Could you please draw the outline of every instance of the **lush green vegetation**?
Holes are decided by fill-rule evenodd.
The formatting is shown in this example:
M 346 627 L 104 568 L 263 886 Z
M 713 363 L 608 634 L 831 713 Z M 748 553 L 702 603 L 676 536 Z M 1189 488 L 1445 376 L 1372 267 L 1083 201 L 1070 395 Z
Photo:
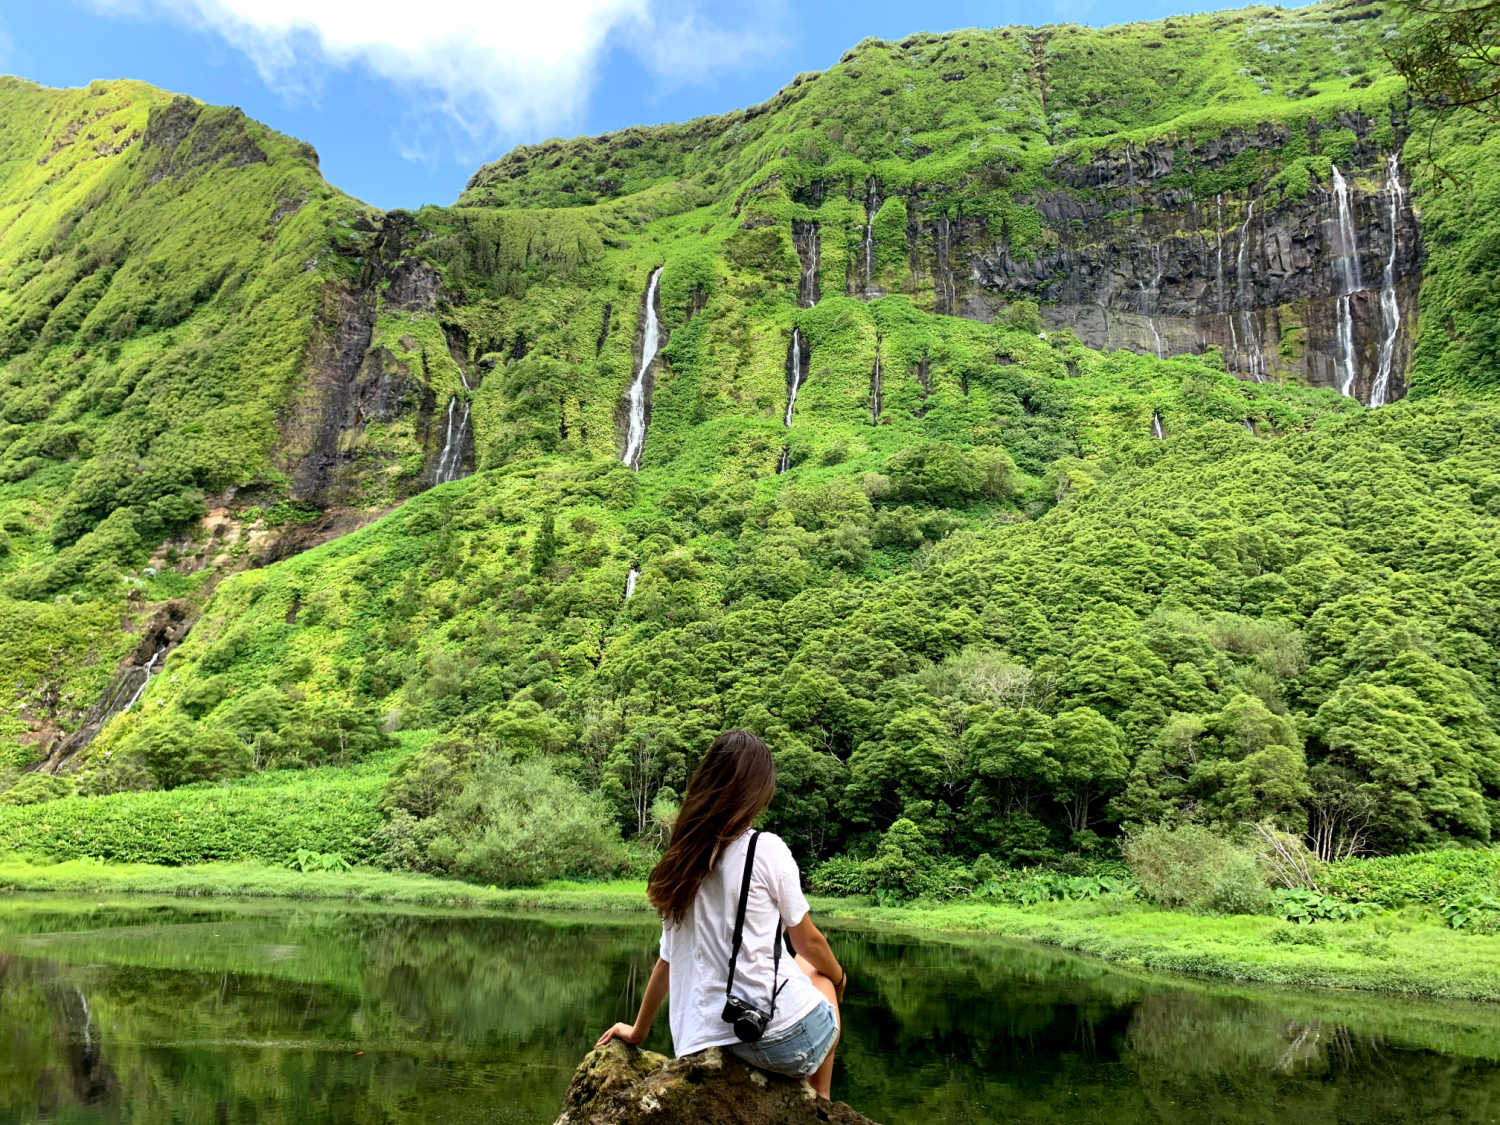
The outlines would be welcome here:
M 1044 901 L 1122 895 L 1119 845 L 1192 826 L 1226 843 L 1215 870 L 1187 872 L 1170 847 L 1132 854 L 1136 887 L 1171 906 L 1320 916 L 1379 900 L 1312 879 L 1284 881 L 1280 900 L 1243 845 L 1259 823 L 1312 839 L 1319 858 L 1491 843 L 1500 809 L 1500 407 L 1496 407 L 1497 135 L 1488 124 L 1411 109 L 1383 51 L 1399 28 L 1384 6 L 1346 3 L 1208 15 L 1114 29 L 1004 29 L 861 43 L 825 74 L 801 77 L 764 107 L 723 118 L 522 149 L 477 174 L 458 206 L 378 216 L 321 183 L 310 151 L 238 116 L 126 83 L 59 92 L 5 85 L 0 178 L 0 403 L 9 443 L 0 463 L 0 660 L 18 689 L 0 724 L 0 850 L 136 862 L 367 862 L 503 885 L 643 870 L 700 750 L 720 728 L 755 728 L 776 749 L 781 781 L 769 819 L 826 887 L 898 900 L 923 895 Z M 1374 412 L 1328 391 L 1232 380 L 1216 352 L 1167 360 L 1090 351 L 1021 302 L 990 323 L 937 315 L 937 282 L 909 265 L 914 211 L 975 222 L 1018 259 L 1069 235 L 1043 221 L 1039 199 L 1097 200 L 1068 179 L 1086 159 L 1167 140 L 1274 135 L 1224 162 L 1173 165 L 1171 189 L 1201 200 L 1302 194 L 1353 146 L 1352 112 L 1374 118 L 1373 144 L 1394 152 L 1417 125 L 1434 129 L 1441 169 L 1408 154 L 1427 252 L 1410 399 Z M 170 604 L 195 623 L 142 693 L 58 779 L 22 772 L 81 720 L 151 616 Z M 646 278 L 659 266 L 663 345 L 640 473 L 617 461 Z M 475 475 L 422 492 L 377 522 L 261 568 L 249 567 L 363 520 L 431 481 L 444 408 L 471 410 Z M 800 308 L 793 222 L 819 225 L 821 301 Z M 792 333 L 806 344 L 806 379 L 784 424 Z M 1451 896 L 1428 902 L 1471 925 L 1491 908 Z M 869 222 L 875 297 L 865 299 L 861 242 Z

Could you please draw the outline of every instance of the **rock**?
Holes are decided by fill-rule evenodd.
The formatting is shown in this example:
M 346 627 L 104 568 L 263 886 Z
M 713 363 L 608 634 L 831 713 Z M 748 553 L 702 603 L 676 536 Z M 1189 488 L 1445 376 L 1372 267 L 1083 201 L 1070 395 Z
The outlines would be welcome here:
M 817 1098 L 806 1083 L 762 1072 L 715 1048 L 674 1060 L 616 1041 L 589 1053 L 576 1071 L 556 1125 L 792 1125 L 826 1123 L 837 1125 L 871 1125 L 875 1124 L 845 1104 Z

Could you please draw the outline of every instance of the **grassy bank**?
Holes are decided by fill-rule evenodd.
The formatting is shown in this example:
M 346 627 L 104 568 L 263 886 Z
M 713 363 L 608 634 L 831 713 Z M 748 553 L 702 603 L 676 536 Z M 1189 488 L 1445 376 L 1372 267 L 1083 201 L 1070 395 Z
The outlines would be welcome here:
M 1380 914 L 1354 922 L 1294 926 L 1265 916 L 1205 916 L 1166 911 L 1121 898 L 1021 906 L 965 902 L 879 907 L 858 900 L 819 898 L 812 903 L 818 915 L 907 932 L 970 933 L 1042 943 L 1136 968 L 1285 985 L 1354 989 L 1447 999 L 1500 1000 L 1500 937 L 1457 932 L 1419 910 Z M 646 912 L 642 882 L 554 883 L 527 889 L 488 888 L 439 878 L 359 869 L 349 872 L 300 872 L 254 864 L 212 864 L 175 868 L 148 865 L 71 862 L 38 866 L 18 860 L 0 860 L 0 890 L 88 894 L 273 897 L 468 909 Z
M 303 872 L 255 863 L 216 863 L 179 867 L 75 861 L 38 865 L 15 859 L 0 859 L 0 891 L 36 891 L 81 894 L 147 894 L 193 897 L 207 896 L 330 900 L 452 908 L 623 911 L 645 911 L 644 882 L 578 883 L 556 882 L 533 888 L 501 889 L 424 875 L 395 873 L 360 867 L 349 871 Z
M 834 913 L 904 930 L 978 933 L 1051 945 L 1132 967 L 1273 984 L 1361 990 L 1448 999 L 1500 1001 L 1500 937 L 1462 933 L 1416 911 L 1374 916 L 1359 921 L 1296 926 L 1263 915 L 1207 916 L 1167 911 L 1132 901 L 1056 902 L 1026 906 L 957 903 L 878 908 L 836 900 L 817 904 Z

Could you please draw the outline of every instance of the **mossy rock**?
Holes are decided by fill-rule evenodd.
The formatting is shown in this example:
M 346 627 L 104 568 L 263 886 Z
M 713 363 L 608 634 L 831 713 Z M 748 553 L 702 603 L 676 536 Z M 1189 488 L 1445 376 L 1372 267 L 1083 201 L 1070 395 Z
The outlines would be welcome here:
M 588 1054 L 575 1073 L 556 1125 L 699 1125 L 708 1121 L 720 1125 L 797 1125 L 802 1122 L 841 1125 L 875 1125 L 848 1105 L 817 1098 L 805 1082 L 765 1073 L 714 1047 L 676 1060 L 615 1041 Z

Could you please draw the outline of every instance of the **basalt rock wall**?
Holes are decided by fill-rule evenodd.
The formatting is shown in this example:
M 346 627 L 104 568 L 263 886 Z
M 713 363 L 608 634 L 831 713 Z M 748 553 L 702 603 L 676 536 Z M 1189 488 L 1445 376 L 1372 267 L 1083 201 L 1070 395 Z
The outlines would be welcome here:
M 992 217 L 955 209 L 956 185 L 919 185 L 905 190 L 907 267 L 898 287 L 937 313 L 991 321 L 1017 300 L 1037 301 L 1047 326 L 1071 328 L 1090 347 L 1168 356 L 1220 348 L 1228 369 L 1245 379 L 1287 381 L 1338 388 L 1368 403 L 1394 400 L 1404 393 L 1422 269 L 1421 234 L 1405 171 L 1377 139 L 1383 123 L 1362 113 L 1347 113 L 1327 122 L 1308 122 L 1303 139 L 1280 123 L 1199 139 L 1116 146 L 1085 159 L 1062 158 L 1048 169 L 1048 185 L 1015 198 L 1041 215 L 1043 235 L 1020 245 Z M 1262 169 L 1249 188 L 1209 193 L 1195 186 L 1248 159 Z M 1310 154 L 1304 181 L 1278 175 L 1273 158 L 1291 145 Z M 1333 160 L 1317 161 L 1320 133 L 1331 128 L 1355 139 Z M 862 255 L 854 254 L 845 288 L 852 295 L 878 296 L 882 289 L 865 285 Z M 1347 181 L 1352 238 L 1341 224 L 1333 167 Z M 851 202 L 890 194 L 863 182 L 850 182 L 846 192 Z M 851 230 L 851 245 L 867 236 Z
M 393 499 L 401 499 L 425 487 L 472 472 L 475 459 L 472 432 L 456 432 L 447 408 L 434 391 L 425 356 L 416 365 L 376 339 L 380 316 L 433 318 L 442 298 L 442 281 L 434 267 L 409 253 L 416 238 L 407 215 L 395 211 L 363 225 L 347 253 L 360 253 L 358 277 L 350 284 L 328 286 L 316 331 L 305 390 L 288 412 L 282 423 L 284 468 L 293 483 L 293 500 L 324 510 L 347 502 L 366 489 L 373 474 L 396 471 L 404 450 L 382 451 L 365 440 L 370 423 L 408 425 L 424 452 L 422 471 L 397 488 Z M 449 326 L 444 346 L 467 384 L 477 385 L 481 373 L 469 370 L 466 342 Z

